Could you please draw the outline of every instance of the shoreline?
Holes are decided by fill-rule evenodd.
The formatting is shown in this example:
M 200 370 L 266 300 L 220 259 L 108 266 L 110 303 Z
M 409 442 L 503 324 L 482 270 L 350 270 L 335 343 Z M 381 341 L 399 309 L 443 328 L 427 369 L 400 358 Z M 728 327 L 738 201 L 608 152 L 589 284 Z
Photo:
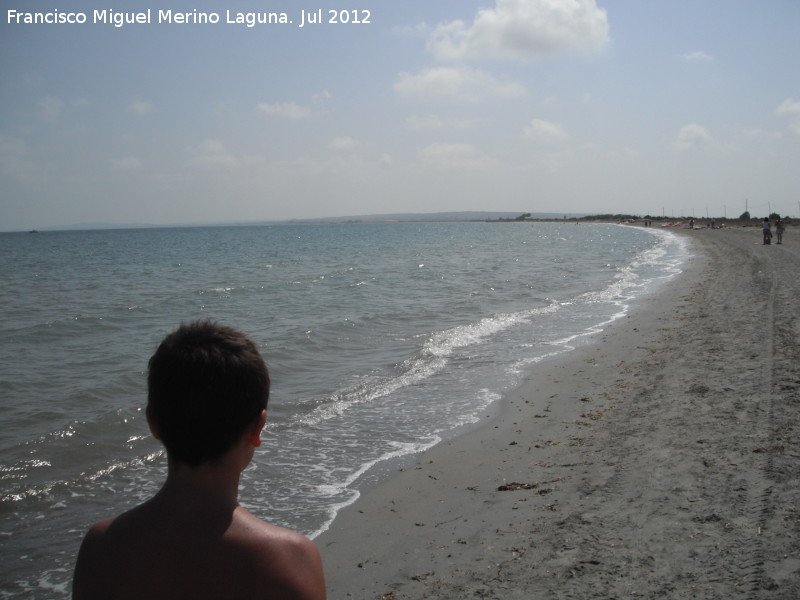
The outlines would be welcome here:
M 800 248 L 792 230 L 782 246 L 762 247 L 754 230 L 675 231 L 694 240 L 685 269 L 653 295 L 638 299 L 632 312 L 608 326 L 593 342 L 536 367 L 526 383 L 486 411 L 487 423 L 411 458 L 389 479 L 363 491 L 316 540 L 323 556 L 330 598 L 401 599 L 473 597 L 590 597 L 796 597 L 800 595 L 799 492 L 790 489 L 800 448 L 798 424 L 775 419 L 775 399 L 794 397 L 780 409 L 797 417 L 800 350 L 792 332 L 800 329 L 791 301 L 799 296 Z
M 354 503 L 358 502 L 363 493 L 409 465 L 413 465 L 418 456 L 441 444 L 468 434 L 487 425 L 485 421 L 495 418 L 498 412 L 497 407 L 502 406 L 506 398 L 517 390 L 512 384 L 500 392 L 492 392 L 496 399 L 492 401 L 490 407 L 475 411 L 472 420 L 436 434 L 437 440 L 425 443 L 417 442 L 414 450 L 402 449 L 377 458 L 369 463 L 363 464 L 356 474 L 350 476 L 343 487 L 357 491 L 355 497 L 333 506 L 329 511 L 328 518 L 321 526 L 307 534 L 313 541 L 325 533 L 341 512 Z M 595 339 L 611 324 L 627 317 L 632 307 L 638 304 L 642 296 L 650 296 L 665 283 L 661 280 L 672 278 L 681 272 L 672 258 L 665 263 L 662 257 L 659 262 L 666 265 L 659 275 L 651 275 L 651 285 L 645 287 L 646 292 L 639 292 L 622 300 L 615 300 L 612 304 L 618 307 L 618 312 L 590 325 L 584 330 L 567 333 L 564 337 L 549 341 L 546 345 L 557 348 L 534 360 L 528 365 L 528 369 L 540 369 L 540 365 L 553 361 L 563 360 L 578 348 L 595 343 Z M 688 244 L 676 242 L 674 238 L 680 237 L 667 232 L 649 230 L 655 237 L 667 239 L 666 245 L 677 245 L 680 249 L 671 251 L 689 260 Z M 523 386 L 530 375 L 522 375 L 516 386 Z M 615 279 L 603 292 L 619 285 L 621 279 Z M 609 226 L 622 227 L 619 223 L 604 223 Z M 627 285 L 623 284 L 621 288 L 626 289 Z M 638 282 L 634 287 L 641 287 Z

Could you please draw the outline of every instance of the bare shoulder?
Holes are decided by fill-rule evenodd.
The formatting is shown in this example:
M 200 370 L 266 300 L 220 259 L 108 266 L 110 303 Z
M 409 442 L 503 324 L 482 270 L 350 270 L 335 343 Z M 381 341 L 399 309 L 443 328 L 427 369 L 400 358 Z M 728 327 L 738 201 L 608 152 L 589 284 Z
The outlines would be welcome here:
M 266 523 L 243 509 L 238 509 L 236 517 L 235 535 L 249 548 L 257 570 L 273 589 L 285 589 L 285 596 L 278 594 L 276 598 L 286 597 L 307 600 L 324 600 L 326 596 L 322 563 L 317 546 L 308 538 L 294 531 Z
M 81 544 L 77 558 L 73 576 L 73 600 L 85 600 L 110 597 L 109 590 L 113 589 L 115 581 L 120 580 L 119 567 L 132 562 L 126 554 L 131 552 L 132 542 L 137 536 L 131 534 L 133 530 L 143 531 L 142 521 L 139 515 L 143 510 L 143 506 L 139 506 L 123 514 L 96 522 L 85 535 Z
M 307 542 L 313 544 L 307 537 L 295 531 L 271 524 L 260 519 L 240 506 L 236 511 L 234 517 L 234 523 L 237 529 L 246 535 L 251 535 L 256 537 L 265 542 L 274 542 L 280 545 L 286 544 L 291 545 L 296 544 L 303 545 Z
M 235 582 L 235 597 L 268 600 L 325 600 L 326 594 L 322 563 L 316 544 L 299 533 L 264 522 L 242 508 L 238 508 L 225 519 L 184 519 L 173 513 L 165 515 L 151 505 L 145 504 L 116 518 L 97 522 L 87 533 L 78 556 L 73 583 L 73 599 L 92 600 L 96 598 L 148 598 L 153 599 L 187 597 L 199 599 L 229 597 L 232 592 L 231 582 Z M 146 579 L 140 573 L 149 573 Z
M 75 600 L 89 599 L 99 597 L 99 590 L 105 587 L 103 581 L 108 571 L 105 564 L 108 555 L 105 542 L 107 533 L 115 519 L 111 518 L 95 523 L 84 536 L 79 552 L 76 563 L 73 580 L 73 596 Z

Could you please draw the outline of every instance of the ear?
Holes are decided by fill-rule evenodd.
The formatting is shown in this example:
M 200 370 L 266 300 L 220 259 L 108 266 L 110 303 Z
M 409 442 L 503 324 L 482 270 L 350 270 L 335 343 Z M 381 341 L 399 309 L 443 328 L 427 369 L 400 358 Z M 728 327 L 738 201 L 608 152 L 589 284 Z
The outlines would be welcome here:
M 154 421 L 152 414 L 151 407 L 148 405 L 146 408 L 146 415 L 149 428 L 152 434 L 157 440 L 161 440 L 160 435 Z
M 249 441 L 253 446 L 257 447 L 261 445 L 261 434 L 266 423 L 267 415 L 265 408 L 260 413 L 257 419 L 249 431 Z

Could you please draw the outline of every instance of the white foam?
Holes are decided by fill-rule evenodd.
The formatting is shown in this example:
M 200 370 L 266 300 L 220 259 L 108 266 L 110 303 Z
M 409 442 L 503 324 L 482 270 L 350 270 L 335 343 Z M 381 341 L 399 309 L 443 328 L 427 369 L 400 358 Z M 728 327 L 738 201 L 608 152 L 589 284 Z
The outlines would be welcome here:
M 305 426 L 312 426 L 339 416 L 354 406 L 370 402 L 379 398 L 385 397 L 401 389 L 418 384 L 444 370 L 450 358 L 457 349 L 479 345 L 487 338 L 537 316 L 554 312 L 559 309 L 559 303 L 551 302 L 549 306 L 525 310 L 515 313 L 500 314 L 438 332 L 432 333 L 423 345 L 419 353 L 403 362 L 401 375 L 380 380 L 369 380 L 365 383 L 338 391 L 310 413 L 297 419 L 298 423 Z
M 344 494 L 348 496 L 345 500 L 331 505 L 327 507 L 325 521 L 319 528 L 308 536 L 313 539 L 328 530 L 339 511 L 355 502 L 360 496 L 360 492 L 356 489 L 351 487 L 366 473 L 379 463 L 404 456 L 420 453 L 438 444 L 441 440 L 440 436 L 436 436 L 424 441 L 409 443 L 390 442 L 395 450 L 385 453 L 379 457 L 362 465 L 341 482 L 334 484 L 328 484 L 317 486 L 317 490 L 324 496 L 331 498 Z

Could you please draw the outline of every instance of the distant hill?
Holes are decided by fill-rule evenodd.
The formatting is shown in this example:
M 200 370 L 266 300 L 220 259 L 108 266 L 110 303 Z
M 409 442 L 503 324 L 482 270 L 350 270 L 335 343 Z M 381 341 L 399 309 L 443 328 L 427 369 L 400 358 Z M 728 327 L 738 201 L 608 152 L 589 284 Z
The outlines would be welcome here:
M 389 222 L 393 221 L 412 222 L 481 221 L 504 219 L 508 220 L 518 218 L 523 212 L 473 211 L 461 211 L 459 212 L 415 213 L 361 215 L 307 219 L 294 219 L 286 222 L 294 223 L 317 222 L 332 222 L 336 223 L 349 222 Z M 572 218 L 584 216 L 580 215 L 559 213 L 531 213 L 531 219 L 560 219 L 564 217 Z
M 413 213 L 358 215 L 297 219 L 274 221 L 240 221 L 220 222 L 157 224 L 143 223 L 105 223 L 101 222 L 87 223 L 82 223 L 60 226 L 40 227 L 40 231 L 102 230 L 109 229 L 136 229 L 182 227 L 235 226 L 271 225 L 284 223 L 326 223 L 371 222 L 433 222 L 468 221 L 513 220 L 527 213 L 515 212 L 481 211 L 455 211 L 457 212 Z M 581 218 L 586 214 L 544 213 L 530 213 L 530 219 L 546 219 Z

